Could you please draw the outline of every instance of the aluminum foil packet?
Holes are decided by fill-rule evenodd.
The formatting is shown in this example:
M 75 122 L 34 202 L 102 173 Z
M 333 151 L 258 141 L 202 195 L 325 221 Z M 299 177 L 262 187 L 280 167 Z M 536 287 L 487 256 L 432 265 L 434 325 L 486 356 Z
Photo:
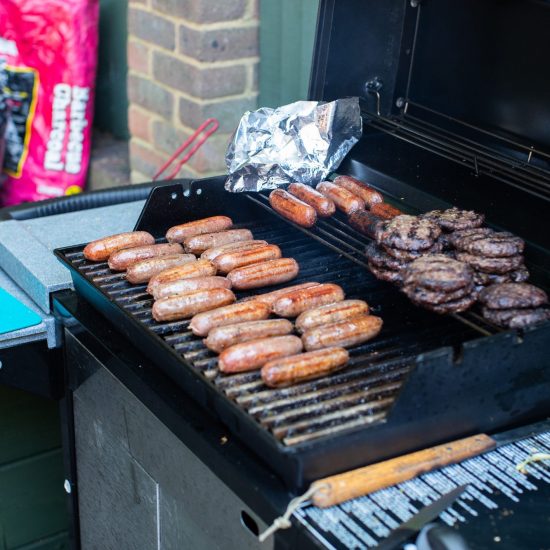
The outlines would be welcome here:
M 224 188 L 231 192 L 255 192 L 276 188 L 287 183 L 298 182 L 314 185 L 327 178 L 329 174 L 337 169 L 341 162 L 362 134 L 362 122 L 358 98 L 345 98 L 326 103 L 310 101 L 300 101 L 274 109 L 264 108 L 244 114 L 229 144 L 225 157 L 229 175 Z

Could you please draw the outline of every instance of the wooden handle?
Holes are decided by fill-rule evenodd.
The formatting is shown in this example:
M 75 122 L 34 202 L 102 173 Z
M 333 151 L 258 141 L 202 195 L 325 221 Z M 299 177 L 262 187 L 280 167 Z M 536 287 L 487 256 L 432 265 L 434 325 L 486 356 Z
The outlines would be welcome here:
M 313 505 L 323 508 L 335 505 L 350 499 L 357 498 L 402 482 L 406 481 L 426 472 L 478 455 L 495 447 L 496 443 L 493 439 L 483 433 L 470 437 L 419 451 L 406 455 L 326 478 L 315 481 L 311 487 L 318 489 L 312 496 Z

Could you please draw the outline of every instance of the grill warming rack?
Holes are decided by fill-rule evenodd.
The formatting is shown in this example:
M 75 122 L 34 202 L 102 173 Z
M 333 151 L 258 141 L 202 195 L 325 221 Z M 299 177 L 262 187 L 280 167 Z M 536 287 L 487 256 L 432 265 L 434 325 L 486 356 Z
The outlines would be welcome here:
M 145 292 L 145 285 L 129 285 L 122 274 L 110 272 L 106 263 L 89 263 L 82 256 L 83 245 L 57 250 L 56 254 L 71 270 L 76 290 L 112 321 L 114 325 L 205 407 L 216 412 L 232 433 L 241 438 L 280 474 L 291 488 L 298 489 L 310 480 L 474 431 L 497 428 L 509 423 L 512 417 L 529 416 L 548 406 L 540 398 L 544 390 L 530 373 L 509 399 L 490 395 L 500 382 L 513 384 L 520 370 L 528 371 L 529 364 L 518 369 L 518 356 L 527 341 L 537 341 L 545 336 L 538 330 L 523 334 L 524 345 L 520 345 L 516 334 L 503 332 L 485 322 L 476 312 L 441 317 L 414 306 L 390 284 L 377 281 L 367 269 L 364 248 L 368 239 L 349 227 L 338 215 L 307 230 L 291 224 L 272 211 L 265 195 L 233 195 L 229 201 L 224 191 L 221 178 L 159 186 L 151 194 L 135 229 L 150 230 L 159 240 L 169 225 L 220 213 L 232 216 L 239 226 L 250 228 L 256 237 L 280 245 L 284 256 L 296 258 L 302 268 L 297 282 L 312 280 L 341 284 L 349 298 L 364 298 L 384 320 L 384 328 L 378 338 L 350 350 L 350 366 L 332 376 L 285 389 L 265 388 L 257 372 L 226 376 L 217 371 L 217 358 L 188 329 L 188 321 L 157 324 L 151 317 L 152 298 Z M 253 292 L 237 292 L 237 298 L 267 291 L 261 288 Z M 489 365 L 501 365 L 499 373 Z

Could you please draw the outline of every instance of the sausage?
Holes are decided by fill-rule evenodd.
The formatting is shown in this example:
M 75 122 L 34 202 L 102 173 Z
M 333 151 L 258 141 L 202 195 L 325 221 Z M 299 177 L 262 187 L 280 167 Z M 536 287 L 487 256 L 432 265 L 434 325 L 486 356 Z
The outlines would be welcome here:
M 153 318 L 157 321 L 171 321 L 189 318 L 198 313 L 230 304 L 236 300 L 235 296 L 231 290 L 223 288 L 212 288 L 210 289 L 201 289 L 160 299 L 154 302 L 152 310 Z
M 266 240 L 252 240 L 246 241 L 235 242 L 205 250 L 201 255 L 201 259 L 206 259 L 212 261 L 219 255 L 227 252 L 231 252 L 239 250 L 249 250 L 254 248 L 258 248 L 264 246 L 268 244 Z
M 280 248 L 276 245 L 267 245 L 260 248 L 254 248 L 247 250 L 240 250 L 221 254 L 214 259 L 213 262 L 219 272 L 224 273 L 228 273 L 234 269 L 245 266 L 264 261 L 279 259 L 282 255 Z
M 297 336 L 291 335 L 286 335 L 254 340 L 237 344 L 226 349 L 219 355 L 218 366 L 221 372 L 228 373 L 234 373 L 253 370 L 261 368 L 264 364 L 275 359 L 297 354 L 302 350 L 302 342 Z
M 168 229 L 166 235 L 166 239 L 170 242 L 182 243 L 185 239 L 199 234 L 219 232 L 231 228 L 233 224 L 231 218 L 224 216 L 213 216 L 210 217 L 190 222 L 174 226 Z
M 153 294 L 158 286 L 162 284 L 182 279 L 186 279 L 216 275 L 216 268 L 210 261 L 201 259 L 190 263 L 167 269 L 158 273 L 149 280 L 147 291 L 149 294 Z
M 196 263 L 196 258 L 190 254 L 173 254 L 175 255 L 160 256 L 139 261 L 129 266 L 126 272 L 126 278 L 131 284 L 136 284 L 148 282 L 151 278 L 167 269 Z
M 322 284 L 312 287 L 293 291 L 282 296 L 275 301 L 272 308 L 273 312 L 278 315 L 284 317 L 295 317 L 309 309 L 316 308 L 326 304 L 330 304 L 344 300 L 344 293 L 341 287 L 335 284 L 327 283 L 329 284 Z
M 370 209 L 371 212 L 380 218 L 385 219 L 391 219 L 395 217 L 403 214 L 403 212 L 398 209 L 387 203 L 376 203 L 371 206 Z
M 317 218 L 317 214 L 314 208 L 287 192 L 281 189 L 276 189 L 269 194 L 269 202 L 273 209 L 285 218 L 303 227 L 312 227 L 316 222 Z
M 155 243 L 155 239 L 150 233 L 142 231 L 129 232 L 117 234 L 93 241 L 86 245 L 83 251 L 84 257 L 91 261 L 104 261 L 108 259 L 111 254 L 119 250 L 139 246 L 152 245 Z
M 261 302 L 267 304 L 271 308 L 276 300 L 281 297 L 289 293 L 303 288 L 307 288 L 319 285 L 321 283 L 315 282 L 308 282 L 294 285 L 270 292 L 252 296 L 245 298 L 241 301 L 256 301 Z
M 340 186 L 338 186 L 330 182 L 325 181 L 320 183 L 316 186 L 316 190 L 329 198 L 335 203 L 337 208 L 338 208 L 348 215 L 355 211 L 365 209 L 365 204 L 363 200 L 346 189 Z
M 264 304 L 252 302 L 241 302 L 196 315 L 193 318 L 189 326 L 193 333 L 198 336 L 207 336 L 212 328 L 248 321 L 254 321 L 267 319 L 271 313 L 269 307 Z
M 366 205 L 370 208 L 375 204 L 383 202 L 383 195 L 365 183 L 350 176 L 337 176 L 334 181 L 335 184 L 346 189 L 363 200 Z
M 382 327 L 383 322 L 381 318 L 369 315 L 365 315 L 349 320 L 313 328 L 307 331 L 302 335 L 302 339 L 305 349 L 309 351 L 334 346 L 348 347 L 357 345 L 369 340 L 378 335 Z
M 250 230 L 246 229 L 232 229 L 234 230 L 223 231 L 215 233 L 208 233 L 192 236 L 184 239 L 184 247 L 186 251 L 190 253 L 199 254 L 210 248 L 217 247 L 229 243 L 252 240 L 253 236 Z
M 153 296 L 155 300 L 169 296 L 188 292 L 196 290 L 216 288 L 231 288 L 231 283 L 227 278 L 218 276 L 207 276 L 205 277 L 196 277 L 168 282 L 157 285 L 153 290 Z
M 108 263 L 110 269 L 116 271 L 124 271 L 131 265 L 136 262 L 150 258 L 169 255 L 180 254 L 184 253 L 181 244 L 155 244 L 128 248 L 116 251 L 109 256 Z
M 336 206 L 334 202 L 329 198 L 307 185 L 299 183 L 291 183 L 288 188 L 288 192 L 300 200 L 314 208 L 318 216 L 323 217 L 329 217 L 335 213 Z
M 275 388 L 280 387 L 286 387 L 298 383 L 325 376 L 345 366 L 349 360 L 349 354 L 344 348 L 338 347 L 332 347 L 321 350 L 313 351 L 270 361 L 265 364 L 261 370 L 261 376 L 263 381 L 267 386 Z
M 286 282 L 295 278 L 299 272 L 299 267 L 297 262 L 292 258 L 280 258 L 243 267 L 232 270 L 227 276 L 230 280 L 234 289 L 241 290 L 250 289 L 279 284 Z
M 348 221 L 352 227 L 361 233 L 375 240 L 378 227 L 382 221 L 382 219 L 371 212 L 359 210 L 348 216 Z
M 305 311 L 299 315 L 295 322 L 296 329 L 301 333 L 317 326 L 341 322 L 362 315 L 367 315 L 369 311 L 369 306 L 364 300 L 345 300 L 340 302 L 326 305 Z
M 205 345 L 211 350 L 218 353 L 231 346 L 243 342 L 263 338 L 290 334 L 293 330 L 293 326 L 291 322 L 285 319 L 269 319 L 257 321 L 244 322 L 223 326 L 216 327 L 209 331 L 208 336 L 204 341 Z

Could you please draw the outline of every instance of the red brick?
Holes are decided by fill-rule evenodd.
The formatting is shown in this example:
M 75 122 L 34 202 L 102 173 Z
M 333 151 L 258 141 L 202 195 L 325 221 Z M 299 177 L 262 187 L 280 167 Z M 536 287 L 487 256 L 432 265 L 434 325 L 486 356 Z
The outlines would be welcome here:
M 150 115 L 134 106 L 130 106 L 128 113 L 128 123 L 130 135 L 146 141 L 151 141 L 150 123 L 151 119 Z
M 244 65 L 239 64 L 223 67 L 217 67 L 200 69 L 177 58 L 177 57 L 159 52 L 154 52 L 153 59 L 153 74 L 155 79 L 166 85 L 196 97 L 207 98 L 221 97 L 240 94 L 244 92 L 246 85 L 246 69 Z
M 253 57 L 258 55 L 258 27 L 226 28 L 204 31 L 199 31 L 180 25 L 179 36 L 179 50 L 183 54 L 203 62 L 210 62 Z
M 133 171 L 141 172 L 150 178 L 154 175 L 167 159 L 167 156 L 165 156 L 136 142 L 135 140 L 130 140 L 130 166 Z
M 129 75 L 128 80 L 128 94 L 129 100 L 148 110 L 152 111 L 168 119 L 172 118 L 174 99 L 172 92 L 169 91 L 155 83 L 136 75 Z
M 146 74 L 149 74 L 149 47 L 143 44 L 130 39 L 127 45 L 127 50 L 128 66 L 131 70 Z
M 128 27 L 130 35 L 134 35 L 143 40 L 170 50 L 174 50 L 175 46 L 175 24 L 163 17 L 150 12 L 135 8 L 128 9 Z
M 181 17 L 196 23 L 210 23 L 222 21 L 228 21 L 241 18 L 245 12 L 247 0 L 153 0 L 153 7 L 159 11 L 167 14 L 173 16 Z

